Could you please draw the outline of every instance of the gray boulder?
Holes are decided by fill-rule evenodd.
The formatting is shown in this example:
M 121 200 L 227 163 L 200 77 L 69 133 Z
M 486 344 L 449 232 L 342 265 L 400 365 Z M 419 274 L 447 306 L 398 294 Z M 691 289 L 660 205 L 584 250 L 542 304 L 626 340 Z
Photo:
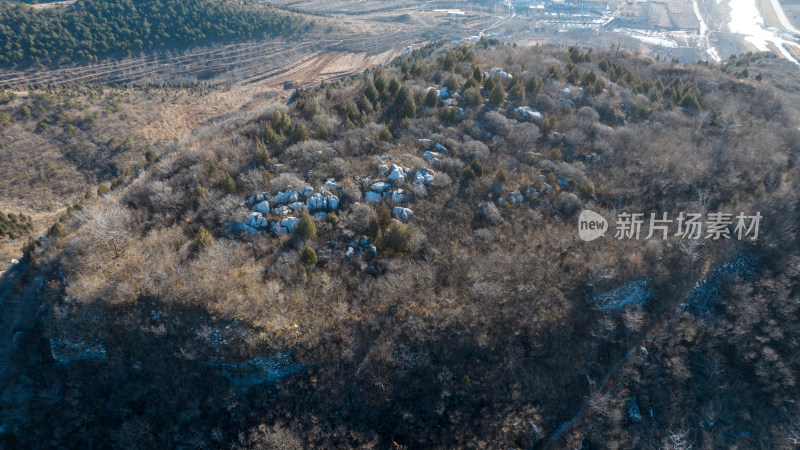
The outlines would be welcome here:
M 270 206 L 268 201 L 265 200 L 258 203 L 253 206 L 253 211 L 258 212 L 264 215 L 269 214 L 270 212 Z
M 392 209 L 392 214 L 399 219 L 403 221 L 406 221 L 412 218 L 414 214 L 412 210 L 408 208 L 396 207 Z
M 296 232 L 299 222 L 299 218 L 293 217 L 287 217 L 279 222 L 277 229 L 277 232 L 281 234 L 291 234 Z
M 628 402 L 627 411 L 627 416 L 628 420 L 632 423 L 636 423 L 640 422 L 642 418 L 639 406 L 635 398 L 632 397 Z
M 268 226 L 268 221 L 264 218 L 262 214 L 258 212 L 254 212 L 246 219 L 245 224 L 253 228 L 264 228 Z

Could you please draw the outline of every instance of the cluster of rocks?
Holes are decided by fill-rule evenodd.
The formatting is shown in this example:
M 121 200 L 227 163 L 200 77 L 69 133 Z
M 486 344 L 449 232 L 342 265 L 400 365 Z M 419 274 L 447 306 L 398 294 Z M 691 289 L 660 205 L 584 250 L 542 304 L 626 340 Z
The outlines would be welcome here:
M 345 255 L 347 259 L 353 258 L 357 253 L 365 256 L 369 259 L 374 258 L 377 254 L 377 247 L 373 244 L 371 239 L 365 237 L 359 240 L 357 239 L 347 245 L 347 249 Z
M 252 213 L 242 221 L 237 221 L 231 224 L 228 229 L 228 235 L 256 235 L 260 232 L 271 232 L 277 234 L 291 234 L 295 232 L 299 223 L 298 215 L 304 209 L 316 217 L 326 219 L 329 213 L 336 211 L 340 208 L 340 199 L 335 193 L 341 193 L 337 180 L 331 178 L 326 181 L 323 187 L 316 190 L 310 186 L 305 186 L 298 189 L 291 186 L 274 194 L 267 192 L 249 196 L 241 205 L 251 207 Z M 407 221 L 414 217 L 414 212 L 404 204 L 409 201 L 409 193 L 402 187 L 411 184 L 418 186 L 427 186 L 434 181 L 435 172 L 428 167 L 414 168 L 407 168 L 394 163 L 388 163 L 378 166 L 378 171 L 384 180 L 373 181 L 371 175 L 365 178 L 355 177 L 357 181 L 367 188 L 363 198 L 370 203 L 391 202 L 397 206 L 393 208 L 392 213 L 396 220 Z M 447 148 L 428 139 L 421 139 L 419 144 L 430 152 L 430 159 L 435 159 L 438 155 L 450 152 Z M 383 157 L 384 160 L 389 159 L 388 155 Z
M 484 77 L 487 78 L 491 76 L 492 75 L 497 75 L 502 79 L 506 80 L 510 80 L 514 78 L 513 77 L 510 73 L 508 73 L 503 69 L 499 67 L 495 67 L 491 69 L 489 73 L 484 73 Z
M 442 87 L 441 89 L 437 89 L 434 87 L 428 87 L 426 90 L 426 94 L 431 90 L 435 90 L 438 98 L 444 105 L 449 106 L 453 106 L 457 105 L 461 101 L 463 101 L 463 97 L 457 92 L 452 92 L 448 87 Z
M 520 204 L 524 201 L 524 197 L 522 193 L 521 194 L 519 190 L 509 191 L 508 194 L 509 200 L 511 204 Z M 498 204 L 502 206 L 506 204 L 507 202 L 504 197 L 498 197 Z
M 296 214 L 305 209 L 317 217 L 327 218 L 329 212 L 338 211 L 340 204 L 340 198 L 330 191 L 338 190 L 338 183 L 333 179 L 328 179 L 324 187 L 315 191 L 311 186 L 305 186 L 299 189 L 289 186 L 283 191 L 277 192 L 274 196 L 267 192 L 263 192 L 257 195 L 252 195 L 246 199 L 245 204 L 251 207 L 252 213 L 243 222 L 239 221 L 232 223 L 228 229 L 228 234 L 256 234 L 260 231 L 266 231 L 278 234 L 290 234 L 295 232 L 300 219 L 295 216 L 289 216 L 290 213 Z M 276 220 L 268 220 L 267 216 L 271 214 L 281 218 Z
M 513 111 L 523 120 L 531 120 L 537 122 L 543 120 L 544 118 L 543 114 L 540 112 L 527 106 L 522 106 L 514 109 Z
M 379 203 L 386 200 L 396 203 L 404 203 L 409 199 L 405 189 L 398 187 L 409 182 L 417 185 L 426 186 L 430 184 L 434 178 L 434 174 L 433 170 L 424 167 L 415 170 L 414 168 L 405 168 L 394 163 L 390 165 L 382 164 L 378 169 L 379 173 L 386 176 L 386 181 L 378 181 L 373 183 L 369 186 L 369 190 L 365 194 L 365 200 L 370 203 Z M 405 220 L 414 215 L 409 208 L 395 208 L 397 215 Z M 444 151 L 448 151 L 438 143 L 434 145 L 439 145 Z

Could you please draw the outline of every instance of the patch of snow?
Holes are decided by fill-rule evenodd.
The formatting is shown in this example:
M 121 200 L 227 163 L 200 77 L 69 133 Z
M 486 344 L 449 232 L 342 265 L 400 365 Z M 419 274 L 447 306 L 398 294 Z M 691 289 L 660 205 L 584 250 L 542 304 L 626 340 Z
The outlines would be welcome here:
M 677 48 L 679 47 L 676 41 L 669 38 L 666 34 L 659 32 L 647 30 L 629 29 L 619 29 L 617 31 L 647 44 L 661 46 L 667 48 Z
M 782 45 L 789 42 L 777 36 L 773 29 L 767 29 L 764 25 L 764 19 L 757 7 L 755 0 L 731 0 L 728 5 L 731 9 L 730 16 L 730 20 L 728 24 L 729 30 L 733 33 L 741 34 L 746 36 L 745 40 L 751 43 L 760 51 L 770 51 L 768 44 L 772 44 L 776 47 L 783 57 L 796 64 L 800 64 Z
M 289 354 L 285 353 L 269 357 L 260 356 L 240 363 L 207 363 L 217 368 L 223 376 L 227 378 L 233 383 L 240 386 L 253 386 L 266 383 L 271 383 L 289 375 L 296 373 L 303 369 L 304 365 L 296 362 L 293 359 Z
M 651 279 L 641 279 L 632 281 L 614 289 L 598 294 L 590 301 L 596 309 L 605 310 L 618 310 L 629 304 L 635 304 L 644 305 L 651 299 L 652 295 Z
M 106 349 L 98 339 L 87 336 L 81 336 L 79 335 L 71 336 L 62 335 L 53 337 L 49 339 L 51 355 L 57 362 L 64 364 L 74 361 L 81 360 L 99 360 L 106 359 L 107 355 Z

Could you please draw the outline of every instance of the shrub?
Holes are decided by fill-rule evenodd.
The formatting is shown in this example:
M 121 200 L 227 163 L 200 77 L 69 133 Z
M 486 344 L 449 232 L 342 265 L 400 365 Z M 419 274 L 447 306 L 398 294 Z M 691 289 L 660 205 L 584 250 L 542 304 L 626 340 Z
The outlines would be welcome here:
M 412 234 L 412 230 L 410 226 L 406 226 L 399 222 L 392 222 L 383 233 L 383 245 L 385 249 L 398 253 L 402 253 L 408 251 L 411 242 Z
M 384 127 L 383 127 L 380 132 L 378 137 L 381 141 L 386 142 L 390 142 L 394 139 L 393 138 L 392 134 L 388 128 Z
M 409 96 L 405 101 L 402 106 L 400 110 L 400 118 L 411 118 L 415 117 L 416 113 L 416 105 L 414 101 L 413 97 Z
M 153 149 L 150 148 L 149 147 L 145 153 L 145 158 L 147 163 L 149 164 L 154 162 L 157 161 L 158 157 L 156 153 Z
M 298 105 L 303 117 L 309 120 L 323 111 L 321 107 L 314 96 L 309 96 L 308 98 Z
M 386 205 L 382 205 L 378 208 L 377 215 L 377 219 L 379 228 L 384 229 L 391 223 L 391 212 Z
M 302 123 L 297 123 L 293 128 L 291 133 L 292 141 L 297 142 L 302 142 L 308 140 L 309 136 L 308 130 L 306 126 Z
M 276 132 L 281 134 L 287 131 L 291 124 L 291 119 L 287 113 L 281 110 L 277 110 L 274 114 L 271 120 L 271 128 Z
M 303 209 L 298 225 L 296 235 L 305 240 L 315 239 L 317 235 L 317 231 L 316 226 L 313 221 L 309 213 L 306 209 Z
M 402 107 L 408 98 L 413 97 L 410 91 L 406 86 L 402 86 L 395 96 L 395 105 Z
M 452 92 L 454 92 L 458 90 L 458 82 L 455 76 L 454 75 L 450 75 L 447 80 L 446 79 L 445 86 Z
M 234 180 L 230 175 L 226 173 L 224 178 L 223 179 L 222 183 L 222 187 L 225 192 L 229 194 L 232 194 L 236 192 L 236 184 Z
M 382 92 L 386 89 L 389 83 L 386 76 L 385 71 L 380 67 L 375 70 L 373 77 L 373 84 L 377 91 Z
M 302 252 L 301 257 L 303 263 L 307 266 L 311 266 L 316 265 L 318 260 L 317 255 L 314 249 L 310 245 L 306 244 Z
M 401 87 L 400 83 L 397 79 L 393 79 L 389 82 L 388 89 L 389 93 L 393 96 L 395 96 L 399 91 Z
M 425 105 L 429 107 L 433 107 L 437 106 L 438 102 L 438 97 L 436 89 L 430 88 L 432 89 L 429 89 L 425 99 Z
M 449 122 L 453 122 L 457 120 L 458 116 L 458 109 L 454 107 L 447 106 L 442 108 L 439 116 L 442 121 Z
M 282 147 L 285 142 L 285 137 L 280 134 L 273 129 L 269 124 L 265 128 L 265 142 L 270 146 L 278 148 Z
M 468 167 L 465 167 L 462 173 L 462 177 L 467 180 L 472 180 L 476 178 L 476 176 L 475 172 L 472 168 L 471 166 L 466 166 Z
M 268 151 L 266 147 L 261 141 L 256 144 L 255 155 L 255 159 L 257 163 L 264 167 L 268 167 L 270 163 L 270 156 Z
M 477 87 L 470 87 L 465 91 L 463 96 L 467 104 L 471 106 L 477 106 L 483 104 L 483 97 L 480 91 Z
M 195 238 L 195 244 L 197 248 L 201 250 L 207 248 L 211 247 L 215 241 L 213 237 L 209 231 L 205 227 L 201 225 L 196 233 Z
M 67 232 L 63 225 L 59 222 L 56 222 L 48 231 L 48 236 L 51 237 L 63 237 L 67 236 Z
M 318 124 L 316 128 L 316 134 L 318 139 L 327 141 L 326 140 L 330 139 L 331 135 L 331 134 L 328 127 L 324 124 Z
M 504 169 L 500 168 L 497 172 L 495 178 L 495 180 L 500 182 L 504 184 L 506 184 L 508 180 L 508 177 Z
M 499 107 L 504 104 L 506 99 L 506 95 L 502 86 L 499 84 L 493 88 L 489 96 L 489 100 L 492 105 Z
M 482 163 L 477 159 L 472 159 L 474 160 L 470 163 L 470 167 L 474 173 L 475 177 L 479 177 L 483 176 L 484 172 L 484 168 Z
M 487 90 L 487 91 L 492 92 L 496 86 L 496 84 L 493 78 L 489 77 L 485 80 L 483 87 Z
M 358 107 L 361 112 L 364 116 L 370 116 L 374 111 L 373 103 L 366 96 L 362 96 L 358 103 Z

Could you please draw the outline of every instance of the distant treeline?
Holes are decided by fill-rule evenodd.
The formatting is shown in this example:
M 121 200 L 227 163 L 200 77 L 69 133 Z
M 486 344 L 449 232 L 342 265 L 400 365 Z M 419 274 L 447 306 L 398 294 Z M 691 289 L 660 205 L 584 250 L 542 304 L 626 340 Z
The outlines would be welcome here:
M 23 4 L 0 1 L 0 66 L 25 66 L 33 64 L 62 65 L 71 62 L 93 62 L 105 56 L 128 56 L 147 51 L 182 47 L 214 40 L 226 40 L 244 38 L 264 38 L 278 35 L 291 36 L 305 33 L 314 24 L 298 17 L 280 13 L 270 9 L 239 9 L 228 6 L 217 0 L 80 0 L 65 9 L 56 8 L 37 10 Z

